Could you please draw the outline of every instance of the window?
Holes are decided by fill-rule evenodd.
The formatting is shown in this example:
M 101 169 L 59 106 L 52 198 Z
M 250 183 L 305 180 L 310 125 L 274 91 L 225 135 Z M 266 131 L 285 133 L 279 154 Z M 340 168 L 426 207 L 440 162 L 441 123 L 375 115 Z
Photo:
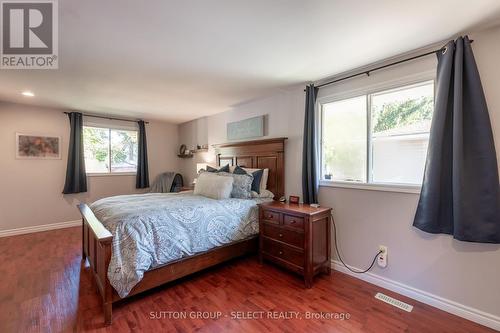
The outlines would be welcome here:
M 334 101 L 321 104 L 322 118 L 322 143 L 321 147 L 322 167 L 322 179 L 329 181 L 358 183 L 362 184 L 403 185 L 421 185 L 425 163 L 434 101 L 434 81 L 428 81 L 409 86 L 373 93 L 368 93 L 357 97 Z
M 136 172 L 138 151 L 137 134 L 136 130 L 117 129 L 85 126 L 83 128 L 84 152 L 86 172 L 90 174 L 117 173 L 129 173 Z
M 367 133 L 366 128 L 367 124 L 366 111 L 367 104 L 365 96 L 363 96 L 326 104 L 323 107 L 323 121 L 324 125 L 323 136 L 323 142 L 324 174 L 325 178 L 337 181 L 347 181 L 366 182 L 367 168 Z

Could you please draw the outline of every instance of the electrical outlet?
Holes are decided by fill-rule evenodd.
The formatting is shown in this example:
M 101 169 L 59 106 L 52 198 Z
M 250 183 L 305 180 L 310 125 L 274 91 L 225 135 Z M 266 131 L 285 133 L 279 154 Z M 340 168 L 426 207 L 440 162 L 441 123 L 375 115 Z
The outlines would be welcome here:
M 384 268 L 387 266 L 388 249 L 387 247 L 383 245 L 379 245 L 379 251 L 381 252 L 377 257 L 377 263 L 379 267 Z

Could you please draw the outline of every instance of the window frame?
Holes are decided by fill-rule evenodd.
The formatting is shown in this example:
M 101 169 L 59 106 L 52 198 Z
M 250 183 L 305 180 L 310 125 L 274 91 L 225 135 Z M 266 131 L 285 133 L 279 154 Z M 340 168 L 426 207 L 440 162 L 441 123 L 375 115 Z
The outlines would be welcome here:
M 419 194 L 421 190 L 421 185 L 416 185 L 400 183 L 376 183 L 372 181 L 372 167 L 373 163 L 372 158 L 372 120 L 372 95 L 411 87 L 412 86 L 424 85 L 432 82 L 434 85 L 434 100 L 436 93 L 436 71 L 427 71 L 421 73 L 392 80 L 388 80 L 378 83 L 364 86 L 360 88 L 329 94 L 321 97 L 317 99 L 315 107 L 317 123 L 317 135 L 319 163 L 320 186 L 340 188 L 408 193 Z M 366 96 L 366 102 L 367 108 L 366 112 L 367 122 L 367 145 L 366 182 L 355 182 L 328 180 L 324 179 L 323 156 L 323 148 L 324 114 L 323 105 L 361 96 Z
M 109 141 L 108 145 L 109 151 L 109 158 L 110 168 L 109 172 L 88 172 L 86 169 L 86 176 L 93 177 L 121 176 L 135 176 L 138 172 L 112 172 L 111 169 L 111 130 L 115 130 L 134 131 L 139 135 L 139 130 L 137 126 L 118 125 L 101 123 L 97 122 L 87 121 L 83 123 L 83 127 L 89 127 L 105 129 L 109 130 Z

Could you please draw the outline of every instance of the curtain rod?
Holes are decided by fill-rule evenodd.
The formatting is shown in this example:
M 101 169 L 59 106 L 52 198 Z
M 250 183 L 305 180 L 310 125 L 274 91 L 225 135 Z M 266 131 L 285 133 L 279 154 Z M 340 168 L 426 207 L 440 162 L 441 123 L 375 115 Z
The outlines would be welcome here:
M 354 74 L 348 76 L 323 83 L 316 86 L 315 87 L 319 88 L 336 83 L 353 78 L 358 76 L 365 75 L 369 76 L 371 72 L 377 71 L 383 69 L 403 63 L 410 61 L 427 56 L 434 54 L 447 48 L 446 46 L 442 47 L 442 48 L 422 54 L 418 55 L 408 58 L 397 61 L 384 65 L 368 70 L 364 71 Z M 471 44 L 475 40 L 470 40 Z
M 90 117 L 105 119 L 112 120 L 120 121 L 133 122 L 138 122 L 138 120 L 134 120 L 119 118 L 104 116 L 93 115 L 87 114 L 82 113 L 83 116 Z M 70 114 L 70 112 L 62 112 L 65 114 Z M 146 121 L 143 123 L 148 124 L 150 123 Z

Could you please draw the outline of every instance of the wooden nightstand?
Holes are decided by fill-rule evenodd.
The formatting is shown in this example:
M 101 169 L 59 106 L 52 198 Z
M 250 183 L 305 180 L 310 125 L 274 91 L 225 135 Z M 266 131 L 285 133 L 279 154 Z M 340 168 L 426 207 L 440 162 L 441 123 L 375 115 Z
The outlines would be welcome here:
M 266 259 L 304 276 L 305 286 L 311 289 L 313 282 L 313 277 L 322 272 L 330 274 L 331 270 L 330 236 L 331 232 L 331 208 L 323 207 L 315 208 L 302 204 L 291 204 L 274 202 L 259 204 L 259 223 L 260 237 L 259 258 L 261 262 Z

